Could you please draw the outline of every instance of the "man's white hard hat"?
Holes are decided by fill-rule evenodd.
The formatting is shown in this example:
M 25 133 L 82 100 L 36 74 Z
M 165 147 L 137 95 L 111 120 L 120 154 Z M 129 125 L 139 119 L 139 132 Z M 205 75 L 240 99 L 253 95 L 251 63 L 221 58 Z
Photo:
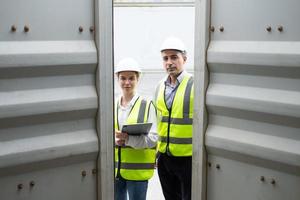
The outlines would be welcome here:
M 115 72 L 116 74 L 123 71 L 132 71 L 136 72 L 141 73 L 141 70 L 137 61 L 132 58 L 123 58 L 125 59 L 120 60 L 116 66 L 115 68 Z
M 186 48 L 184 44 L 179 38 L 171 36 L 171 37 L 166 38 L 162 44 L 160 49 L 161 51 L 161 52 L 165 50 L 178 50 L 182 52 L 186 52 Z

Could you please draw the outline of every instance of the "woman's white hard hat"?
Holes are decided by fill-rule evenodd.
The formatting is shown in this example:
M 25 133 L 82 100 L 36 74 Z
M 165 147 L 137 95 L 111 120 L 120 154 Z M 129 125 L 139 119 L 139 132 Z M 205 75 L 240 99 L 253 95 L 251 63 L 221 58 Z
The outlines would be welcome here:
M 116 74 L 123 71 L 132 71 L 136 72 L 141 73 L 141 70 L 137 61 L 132 58 L 123 58 L 125 59 L 120 60 L 116 66 L 115 68 L 115 72 Z
M 179 38 L 172 36 L 167 38 L 163 41 L 163 42 L 160 49 L 161 52 L 165 50 L 178 50 L 182 52 L 186 52 L 186 48 L 184 44 Z

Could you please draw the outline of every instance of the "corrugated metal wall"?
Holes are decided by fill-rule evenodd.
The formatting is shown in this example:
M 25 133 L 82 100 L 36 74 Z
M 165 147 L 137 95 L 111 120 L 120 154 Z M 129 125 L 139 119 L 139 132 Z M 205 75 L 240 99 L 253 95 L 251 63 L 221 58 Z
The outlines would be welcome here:
M 98 149 L 98 140 L 96 130 L 96 115 L 98 104 L 95 81 L 97 62 L 97 52 L 94 39 L 94 0 L 58 0 L 44 1 L 30 0 L 24 1 L 10 0 L 0 2 L 0 152 L 0 199 L 6 200 L 15 199 L 47 200 L 60 199 L 68 200 L 81 199 L 96 199 L 96 177 L 95 172 Z
M 239 200 L 267 199 L 280 200 L 284 199 L 295 200 L 300 199 L 300 56 L 300 28 L 299 24 L 300 14 L 298 10 L 300 6 L 300 2 L 296 0 L 281 1 L 277 0 L 253 0 L 249 1 L 245 0 L 240 1 L 230 0 L 211 0 L 211 14 L 210 41 L 207 52 L 207 60 L 209 75 L 209 83 L 206 95 L 206 103 L 208 110 L 208 125 L 205 138 L 205 142 L 208 155 L 207 160 L 207 200 Z

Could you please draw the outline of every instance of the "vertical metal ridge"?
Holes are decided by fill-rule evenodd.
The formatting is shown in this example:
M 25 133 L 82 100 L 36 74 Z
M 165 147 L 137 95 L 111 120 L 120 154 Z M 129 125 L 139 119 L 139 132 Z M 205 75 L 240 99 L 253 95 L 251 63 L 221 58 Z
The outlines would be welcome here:
M 106 199 L 114 199 L 114 141 L 113 134 L 114 130 L 113 125 L 114 119 L 113 115 L 114 111 L 114 95 L 113 84 L 114 86 L 113 71 L 113 1 L 101 0 L 95 0 L 95 39 L 98 55 L 98 64 L 96 80 L 99 110 L 97 116 L 97 129 L 99 141 L 99 153 L 97 163 L 97 167 L 99 172 L 97 178 L 97 199 L 101 200 Z
M 206 52 L 209 44 L 210 38 L 208 30 L 208 27 L 210 23 L 210 8 L 211 0 L 195 0 L 195 35 L 194 40 L 195 46 L 194 65 L 194 112 L 193 121 L 197 123 L 193 123 L 193 145 L 192 168 L 192 200 L 207 200 L 207 181 L 206 176 L 207 170 L 207 154 L 205 148 L 205 133 L 207 126 L 207 113 L 206 109 L 205 102 L 206 89 L 208 85 L 208 73 L 206 61 Z

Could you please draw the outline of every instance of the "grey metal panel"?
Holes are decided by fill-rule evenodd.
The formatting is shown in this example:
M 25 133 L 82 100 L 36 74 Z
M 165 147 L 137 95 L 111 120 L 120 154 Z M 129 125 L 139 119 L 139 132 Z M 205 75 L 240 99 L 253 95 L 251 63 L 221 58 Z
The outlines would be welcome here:
M 207 51 L 207 60 L 209 72 L 209 84 L 206 96 L 206 104 L 209 116 L 205 139 L 206 148 L 208 157 L 207 186 L 207 199 L 212 200 L 226 199 L 231 200 L 246 199 L 273 199 L 277 200 L 286 199 L 298 200 L 300 196 L 298 187 L 300 182 L 300 75 L 300 63 L 299 26 L 295 26 L 300 16 L 297 10 L 300 6 L 300 2 L 295 0 L 281 1 L 253 1 L 213 0 L 211 4 L 211 25 L 207 27 L 210 31 L 211 40 Z M 278 25 L 283 25 L 283 32 L 277 29 Z M 267 25 L 273 27 L 269 33 L 266 29 Z M 220 25 L 224 28 L 223 32 L 219 30 Z
M 96 173 L 96 166 L 99 147 L 96 125 L 96 116 L 98 108 L 98 97 L 96 87 L 97 50 L 94 39 L 94 32 L 88 29 L 94 25 L 94 1 L 73 0 L 58 1 L 12 1 L 0 2 L 1 17 L 0 22 L 0 158 L 0 199 L 65 199 L 97 199 Z M 26 33 L 22 28 L 26 25 L 30 28 Z M 11 31 L 12 24 L 17 27 L 15 32 Z M 35 186 L 28 185 L 31 180 L 35 181 Z M 18 189 L 18 184 L 23 184 L 23 189 Z M 83 26 L 83 31 L 79 32 L 79 26 Z
M 245 162 L 236 161 L 235 159 L 230 159 L 219 157 L 220 156 L 208 155 L 208 161 L 211 167 L 208 167 L 208 199 L 228 200 L 237 199 L 249 200 L 258 199 L 292 199 L 294 200 L 299 199 L 300 193 L 299 189 L 290 189 L 293 188 L 297 188 L 300 184 L 299 176 L 264 167 L 252 165 Z M 261 179 L 262 175 L 264 177 L 263 182 Z M 274 178 L 275 184 L 271 183 Z
M 91 74 L 87 74 L 77 75 L 79 74 L 69 75 L 52 76 L 40 77 L 36 76 L 31 78 L 24 77 L 16 78 L 6 78 L 5 80 L 3 75 L 3 77 L 0 81 L 0 91 L 5 92 L 3 91 L 8 91 L 31 90 L 35 89 L 37 90 L 40 88 L 61 88 L 83 86 L 88 86 L 93 84 L 95 80 L 95 78 L 92 73 Z M 37 71 L 33 72 L 36 73 Z M 7 75 L 7 73 L 4 74 Z
M 0 94 L 1 101 L 0 102 L 0 118 L 7 117 L 14 117 L 19 116 L 40 114 L 44 113 L 86 109 L 96 108 L 97 105 L 96 102 L 97 97 L 95 92 L 95 88 L 88 86 L 78 86 L 80 87 L 60 88 L 44 89 L 40 89 L 25 91 L 21 91 L 5 92 L 4 94 Z
M 207 58 L 209 63 L 221 63 L 240 64 L 257 65 L 294 67 L 298 67 L 300 64 L 300 42 L 294 41 L 278 42 L 262 41 L 211 41 L 209 49 L 209 53 Z
M 96 186 L 96 174 L 91 173 L 95 167 L 95 161 L 86 161 L 83 163 L 70 163 L 66 166 L 63 165 L 50 168 L 49 167 L 41 169 L 41 168 L 35 171 L 18 174 L 18 171 L 16 171 L 10 176 L 5 176 L 1 177 L 0 182 L 0 195 L 1 199 L 6 200 L 14 199 L 15 200 L 19 200 L 24 199 L 28 200 L 55 199 L 96 199 L 95 184 Z M 86 171 L 86 176 L 82 176 L 82 171 Z M 22 189 L 18 189 L 19 184 L 23 185 Z M 29 185 L 33 180 L 34 186 Z
M 244 109 L 249 111 L 266 113 L 278 115 L 289 116 L 293 117 L 300 118 L 300 93 L 296 91 L 279 90 L 259 87 L 252 87 L 236 85 L 218 84 L 211 84 L 207 93 L 207 104 L 213 106 L 218 106 L 229 107 L 233 109 Z
M 215 32 L 211 34 L 212 40 L 221 40 L 244 41 L 299 41 L 300 29 L 299 22 L 297 21 L 300 17 L 298 0 L 288 0 L 284 1 L 280 0 L 262 0 L 264 1 L 256 0 L 238 0 L 240 1 L 232 0 L 223 1 L 219 0 L 211 0 L 211 12 L 213 13 L 211 16 L 211 25 L 215 27 Z M 283 31 L 281 32 L 277 31 L 278 26 L 283 26 Z M 224 27 L 224 31 L 220 33 L 219 29 L 222 25 Z M 273 29 L 269 32 L 265 29 L 269 26 Z
M 296 168 L 300 169 L 300 160 L 299 149 L 300 141 L 293 138 L 288 139 L 276 136 L 270 136 L 265 134 L 237 129 L 214 125 L 210 125 L 208 128 L 207 133 L 206 143 L 209 148 L 217 148 L 229 151 L 236 152 L 259 158 L 273 161 L 290 165 Z
M 97 59 L 95 52 L 95 44 L 91 41 L 28 41 L 20 42 L 12 41 L 10 42 L 0 42 L 0 51 L 1 57 L 0 64 L 0 68 L 7 67 L 38 66 L 45 65 L 49 66 L 73 64 L 88 64 L 95 63 Z
M 94 1 L 90 0 L 54 0 L 50 1 L 30 0 L 23 1 L 15 0 L 2 0 L 0 8 L 1 17 L 0 20 L 0 41 L 24 41 L 39 40 L 45 41 L 49 40 L 53 41 L 62 40 L 93 40 L 93 34 L 89 30 L 90 26 L 94 26 L 94 9 L 93 11 Z M 11 25 L 15 25 L 17 29 L 15 32 L 11 32 Z M 24 32 L 24 27 L 26 24 L 29 28 L 29 32 Z M 79 26 L 83 26 L 83 32 L 79 32 Z
M 45 136 L 37 136 L 29 138 L 16 139 L 12 141 L 5 141 L 1 142 L 0 153 L 1 151 L 0 167 L 3 168 L 18 165 L 47 160 L 52 160 L 63 157 L 67 157 L 71 155 L 94 153 L 97 151 L 97 139 L 95 131 L 91 130 L 85 130 L 83 131 L 76 131 L 64 133 L 54 134 L 49 135 Z

